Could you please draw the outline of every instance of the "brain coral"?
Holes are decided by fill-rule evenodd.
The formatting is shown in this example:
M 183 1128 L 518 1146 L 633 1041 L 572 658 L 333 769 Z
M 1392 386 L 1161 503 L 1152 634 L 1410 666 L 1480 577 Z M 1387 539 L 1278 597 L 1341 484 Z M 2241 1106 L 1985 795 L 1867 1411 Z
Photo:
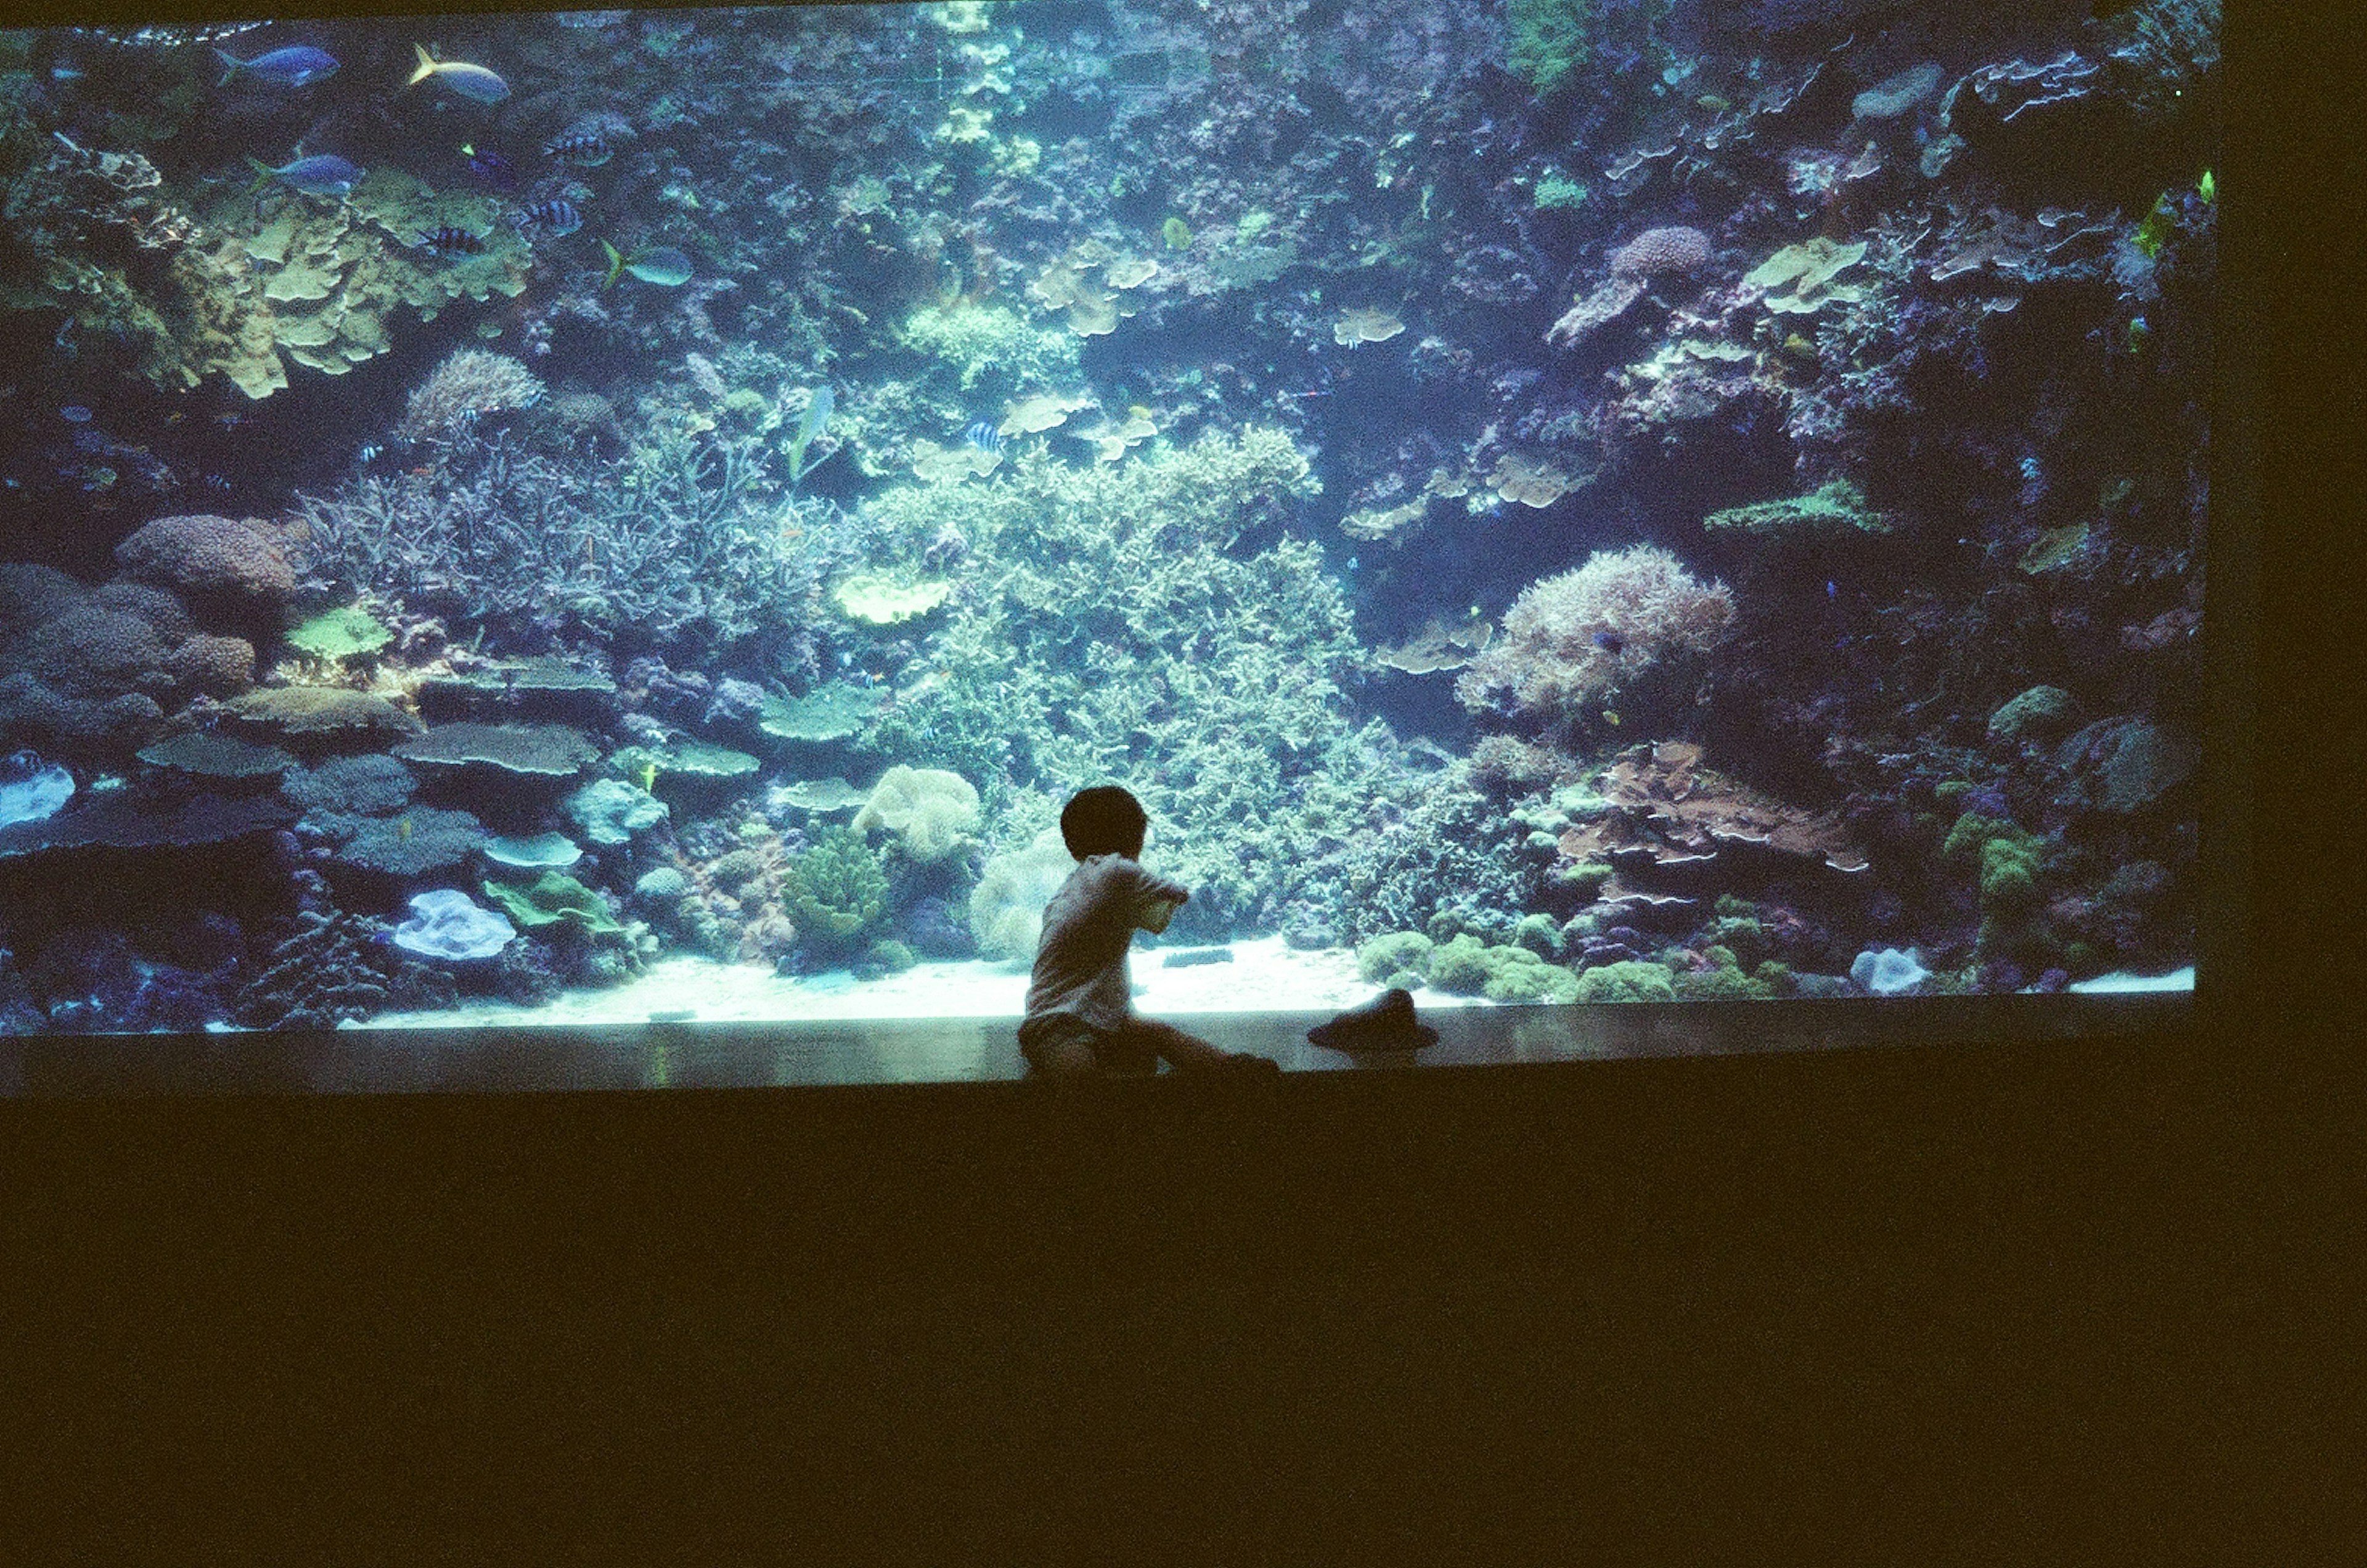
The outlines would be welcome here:
M 1626 276 L 1649 276 L 1666 274 L 1689 274 L 1699 270 L 1711 260 L 1712 249 L 1708 236 L 1700 230 L 1685 226 L 1668 226 L 1647 230 L 1614 253 L 1610 261 L 1613 274 Z
M 160 670 L 168 653 L 164 640 L 148 620 L 134 615 L 87 603 L 53 619 L 19 640 L 10 650 L 9 665 L 32 675 L 52 690 L 69 697 L 103 697 L 125 691 Z
M 130 578 L 187 592 L 231 596 L 273 604 L 282 602 L 294 592 L 294 573 L 277 542 L 259 525 L 208 513 L 154 519 L 118 545 L 115 555 Z
M 255 657 L 253 646 L 242 637 L 200 633 L 185 640 L 168 657 L 164 667 L 185 691 L 218 697 L 236 696 L 252 687 Z
M 87 595 L 83 586 L 62 572 L 47 566 L 23 562 L 0 562 L 0 642 L 52 619 L 83 602 Z
M 169 591 L 144 583 L 119 580 L 103 584 L 90 595 L 98 604 L 145 619 L 165 639 L 173 642 L 188 636 L 195 630 L 194 620 L 177 597 Z

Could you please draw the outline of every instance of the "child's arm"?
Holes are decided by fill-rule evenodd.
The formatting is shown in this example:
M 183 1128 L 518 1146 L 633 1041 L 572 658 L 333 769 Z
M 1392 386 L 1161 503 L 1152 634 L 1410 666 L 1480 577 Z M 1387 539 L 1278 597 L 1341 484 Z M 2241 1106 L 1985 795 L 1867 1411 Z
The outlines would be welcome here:
M 1137 865 L 1138 883 L 1136 899 L 1135 925 L 1156 934 L 1163 932 L 1175 909 L 1190 898 L 1190 891 L 1181 884 L 1148 872 Z

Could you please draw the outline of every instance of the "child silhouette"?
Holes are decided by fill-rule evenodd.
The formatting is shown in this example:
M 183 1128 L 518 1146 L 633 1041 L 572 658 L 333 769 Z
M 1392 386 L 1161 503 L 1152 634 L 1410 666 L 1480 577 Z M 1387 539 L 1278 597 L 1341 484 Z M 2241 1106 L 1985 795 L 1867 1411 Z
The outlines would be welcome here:
M 1032 1073 L 1059 1077 L 1094 1074 L 1154 1074 L 1161 1058 L 1178 1070 L 1226 1069 L 1278 1072 L 1278 1065 L 1255 1054 L 1227 1052 L 1176 1027 L 1133 1014 L 1127 956 L 1134 930 L 1163 931 L 1174 909 L 1190 898 L 1187 887 L 1146 871 L 1138 863 L 1148 825 L 1147 814 L 1129 791 L 1107 784 L 1081 791 L 1067 803 L 1060 817 L 1061 836 L 1079 865 L 1048 903 L 1018 1039 Z

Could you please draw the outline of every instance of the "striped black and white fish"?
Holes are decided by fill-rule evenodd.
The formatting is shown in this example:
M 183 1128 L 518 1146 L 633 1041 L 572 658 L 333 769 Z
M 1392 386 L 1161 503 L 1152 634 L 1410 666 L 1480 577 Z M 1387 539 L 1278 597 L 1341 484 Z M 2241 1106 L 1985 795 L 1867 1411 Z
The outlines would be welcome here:
M 573 204 L 562 198 L 555 198 L 533 204 L 512 215 L 509 222 L 522 232 L 536 229 L 555 238 L 574 232 L 583 225 L 582 214 Z
M 422 235 L 414 243 L 416 248 L 423 248 L 438 256 L 446 257 L 481 254 L 484 250 L 484 237 L 462 228 L 448 225 L 439 227 Z
M 606 138 L 595 132 L 578 132 L 561 136 L 545 144 L 544 151 L 546 155 L 581 168 L 596 168 L 608 162 L 613 155 L 613 151 Z

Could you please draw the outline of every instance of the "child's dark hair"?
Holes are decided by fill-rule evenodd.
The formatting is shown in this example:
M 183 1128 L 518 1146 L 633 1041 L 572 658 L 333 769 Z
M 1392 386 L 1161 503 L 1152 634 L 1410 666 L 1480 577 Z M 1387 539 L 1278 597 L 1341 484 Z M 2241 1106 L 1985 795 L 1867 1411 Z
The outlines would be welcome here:
M 1139 859 L 1148 825 L 1147 814 L 1130 792 L 1116 785 L 1101 785 L 1081 790 L 1065 805 L 1059 820 L 1062 837 L 1072 856 L 1081 861 L 1092 855 L 1111 853 Z

